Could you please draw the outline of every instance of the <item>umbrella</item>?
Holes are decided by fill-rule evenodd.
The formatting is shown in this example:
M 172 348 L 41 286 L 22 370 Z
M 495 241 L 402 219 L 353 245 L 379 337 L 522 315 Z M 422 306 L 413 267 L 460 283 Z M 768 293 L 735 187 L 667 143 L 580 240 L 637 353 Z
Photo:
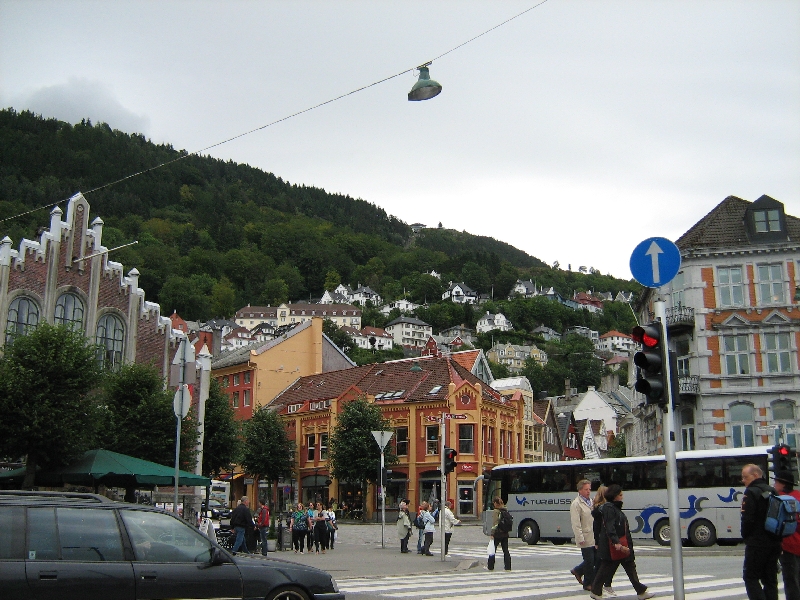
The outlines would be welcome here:
M 121 487 L 130 488 L 135 486 L 174 485 L 174 468 L 103 449 L 89 450 L 80 458 L 68 466 L 48 472 L 38 472 L 36 476 L 36 484 L 41 486 L 70 484 L 96 486 L 101 484 L 109 487 Z M 184 471 L 179 471 L 179 485 L 207 487 L 211 479 Z M 24 478 L 25 468 L 0 473 L 0 481 L 12 481 Z

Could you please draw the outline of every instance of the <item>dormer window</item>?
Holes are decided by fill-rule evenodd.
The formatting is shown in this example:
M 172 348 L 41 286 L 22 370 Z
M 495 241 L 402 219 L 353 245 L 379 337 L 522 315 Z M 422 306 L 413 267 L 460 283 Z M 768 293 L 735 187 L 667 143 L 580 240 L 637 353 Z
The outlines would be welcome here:
M 787 241 L 786 219 L 783 204 L 768 196 L 764 195 L 750 205 L 745 211 L 745 224 L 749 240 L 753 243 Z

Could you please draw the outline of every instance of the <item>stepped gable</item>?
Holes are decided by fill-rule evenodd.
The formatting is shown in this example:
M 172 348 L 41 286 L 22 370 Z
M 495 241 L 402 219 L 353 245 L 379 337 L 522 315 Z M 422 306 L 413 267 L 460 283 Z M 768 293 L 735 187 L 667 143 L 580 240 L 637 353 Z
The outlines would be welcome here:
M 751 242 L 748 238 L 745 222 L 745 212 L 754 203 L 734 196 L 729 196 L 707 214 L 677 240 L 676 244 L 682 251 L 697 248 L 719 248 L 763 245 L 763 241 Z M 786 214 L 785 216 L 789 241 L 796 242 L 800 241 L 800 219 Z M 763 202 L 777 202 L 768 196 L 764 195 L 757 200 Z

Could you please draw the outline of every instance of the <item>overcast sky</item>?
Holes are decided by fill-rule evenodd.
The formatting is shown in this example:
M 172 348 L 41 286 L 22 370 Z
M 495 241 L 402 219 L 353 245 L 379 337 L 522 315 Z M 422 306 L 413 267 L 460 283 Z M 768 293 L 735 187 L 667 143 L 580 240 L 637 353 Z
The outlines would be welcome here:
M 676 239 L 729 194 L 753 201 L 765 193 L 785 203 L 788 214 L 800 216 L 800 4 L 797 0 L 705 1 L 548 0 L 540 6 L 433 62 L 430 75 L 444 86 L 438 98 L 410 103 L 406 97 L 417 76 L 411 72 L 207 151 L 213 156 L 250 164 L 288 180 L 366 199 L 406 222 L 448 227 L 503 240 L 551 264 L 591 267 L 629 279 L 628 258 L 638 242 L 653 235 Z M 439 56 L 541 1 L 226 1 L 68 1 L 0 0 L 0 104 L 72 122 L 88 118 L 193 152 L 414 67 Z

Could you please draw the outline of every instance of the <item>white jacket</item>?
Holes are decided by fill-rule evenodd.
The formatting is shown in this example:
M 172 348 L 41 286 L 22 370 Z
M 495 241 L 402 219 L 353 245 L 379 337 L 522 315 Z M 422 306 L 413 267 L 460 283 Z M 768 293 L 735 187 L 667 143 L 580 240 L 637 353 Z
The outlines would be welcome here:
M 451 509 L 445 506 L 443 509 L 443 515 L 444 533 L 452 533 L 454 525 L 459 524 L 460 520 L 456 519 Z
M 578 495 L 572 502 L 570 508 L 570 517 L 571 525 L 576 544 L 580 547 L 585 547 L 594 546 L 595 542 L 593 530 L 593 524 L 594 520 L 591 514 L 591 507 Z

